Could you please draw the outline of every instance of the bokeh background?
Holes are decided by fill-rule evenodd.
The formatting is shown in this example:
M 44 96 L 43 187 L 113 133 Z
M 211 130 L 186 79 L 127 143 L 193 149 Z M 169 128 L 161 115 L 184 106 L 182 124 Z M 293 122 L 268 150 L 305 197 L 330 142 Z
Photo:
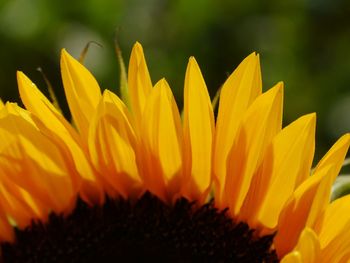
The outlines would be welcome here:
M 95 41 L 103 46 L 91 45 L 85 63 L 97 78 L 102 87 L 117 91 L 119 87 L 119 70 L 114 50 L 114 39 L 116 34 L 127 64 L 131 48 L 135 41 L 139 41 L 143 44 L 153 83 L 163 77 L 167 79 L 172 87 L 178 102 L 181 106 L 184 75 L 188 57 L 194 55 L 199 63 L 212 96 L 232 71 L 244 57 L 254 51 L 260 53 L 265 91 L 281 79 L 285 84 L 284 124 L 287 124 L 303 114 L 316 111 L 318 115 L 316 159 L 319 159 L 340 135 L 350 130 L 350 0 L 288 0 L 252 1 L 211 0 L 193 1 L 138 0 L 120 1 L 82 0 L 72 1 L 50 0 L 0 0 L 0 97 L 5 101 L 19 101 L 15 74 L 16 70 L 23 70 L 46 94 L 46 85 L 36 68 L 40 66 L 53 85 L 60 101 L 68 115 L 64 99 L 59 70 L 59 56 L 61 48 L 65 48 L 77 58 L 88 41 Z

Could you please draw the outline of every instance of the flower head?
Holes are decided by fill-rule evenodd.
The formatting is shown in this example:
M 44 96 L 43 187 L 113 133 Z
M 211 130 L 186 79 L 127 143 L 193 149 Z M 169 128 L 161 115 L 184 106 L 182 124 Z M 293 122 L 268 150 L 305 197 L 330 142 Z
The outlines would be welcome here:
M 222 244 L 231 244 L 226 260 L 239 257 L 240 251 L 234 251 L 240 242 L 239 231 L 250 241 L 247 254 L 254 254 L 258 244 L 264 244 L 261 261 L 302 262 L 344 262 L 350 258 L 350 236 L 349 195 L 329 204 L 331 186 L 339 172 L 350 143 L 350 134 L 341 137 L 311 172 L 315 145 L 316 114 L 304 115 L 282 129 L 283 84 L 279 83 L 264 93 L 262 88 L 259 56 L 253 53 L 243 61 L 222 86 L 216 122 L 212 105 L 200 68 L 192 56 L 187 67 L 184 86 L 184 107 L 182 120 L 171 90 L 165 78 L 152 85 L 141 45 L 136 43 L 131 54 L 128 75 L 129 108 L 119 97 L 109 90 L 100 91 L 98 83 L 89 71 L 63 49 L 61 56 L 61 70 L 65 93 L 72 117 L 72 124 L 67 121 L 60 112 L 21 71 L 17 75 L 20 95 L 26 110 L 13 103 L 0 104 L 0 232 L 4 257 L 23 255 L 23 233 L 41 232 L 39 225 L 47 225 L 48 230 L 61 214 L 63 219 L 72 222 L 78 218 L 101 218 L 93 213 L 99 207 L 114 207 L 121 216 L 106 211 L 107 218 L 101 224 L 119 219 L 126 225 L 137 215 L 146 222 L 157 213 L 163 215 L 156 219 L 158 229 L 168 224 L 174 224 L 176 230 L 184 222 L 190 222 L 202 241 L 223 250 Z M 184 242 L 177 241 L 179 250 L 195 255 L 201 248 L 186 249 Z M 208 240 L 208 232 L 220 237 L 228 229 L 227 240 Z M 147 240 L 161 240 L 142 229 L 141 237 Z M 129 243 L 131 238 L 127 233 L 114 249 Z M 175 220 L 182 212 L 183 208 L 187 217 Z M 167 231 L 160 230 L 159 235 L 173 236 Z M 118 234 L 130 228 L 118 226 Z M 207 203 L 212 193 L 215 201 Z M 141 222 L 132 228 L 143 227 Z M 123 212 L 128 220 L 122 219 Z M 73 223 L 61 223 L 65 226 Z

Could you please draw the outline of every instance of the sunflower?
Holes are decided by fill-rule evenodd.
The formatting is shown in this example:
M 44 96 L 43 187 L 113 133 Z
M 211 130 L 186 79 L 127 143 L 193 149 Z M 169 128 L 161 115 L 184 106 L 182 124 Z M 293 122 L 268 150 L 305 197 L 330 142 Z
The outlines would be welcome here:
M 340 170 L 350 142 L 350 134 L 342 136 L 311 171 L 315 146 L 315 113 L 303 116 L 282 129 L 283 84 L 279 83 L 263 94 L 259 58 L 255 52 L 245 58 L 222 86 L 217 116 L 215 121 L 212 103 L 199 67 L 193 56 L 189 59 L 184 84 L 184 108 L 181 116 L 168 83 L 163 78 L 153 86 L 141 45 L 135 43 L 130 58 L 124 101 L 108 89 L 101 93 L 98 83 L 87 69 L 64 50 L 61 55 L 61 72 L 66 97 L 72 117 L 72 122 L 67 121 L 59 109 L 21 72 L 17 73 L 19 92 L 25 109 L 13 103 L 0 104 L 0 223 L 1 255 L 3 262 L 137 262 L 151 260 L 156 262 L 347 262 L 350 258 L 350 195 L 329 203 L 331 186 Z

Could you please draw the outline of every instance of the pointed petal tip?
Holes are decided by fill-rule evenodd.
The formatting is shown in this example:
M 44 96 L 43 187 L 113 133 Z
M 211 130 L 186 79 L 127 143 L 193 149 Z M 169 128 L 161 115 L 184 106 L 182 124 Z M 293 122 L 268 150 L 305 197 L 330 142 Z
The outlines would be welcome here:
M 244 60 L 247 60 L 253 62 L 259 62 L 260 60 L 260 56 L 257 52 L 253 51 L 253 52 L 248 55 L 249 56 L 246 56 Z
M 107 89 L 104 89 L 102 93 L 102 97 L 104 97 L 111 93 L 111 91 Z
M 169 86 L 169 85 L 166 79 L 164 78 L 163 78 L 159 80 L 159 84 L 161 84 L 161 86 Z
M 311 116 L 309 117 L 316 121 L 317 116 L 316 112 L 311 113 L 309 115 Z
M 337 142 L 341 142 L 341 144 L 347 146 L 345 147 L 349 147 L 350 143 L 350 133 L 346 133 L 340 137 Z
M 70 56 L 68 52 L 67 53 L 66 49 L 62 49 L 61 52 L 60 61 L 61 65 L 67 61 L 68 61 Z
M 311 126 L 314 134 L 316 129 L 316 124 L 317 116 L 315 112 L 314 112 L 312 113 L 311 113 L 304 115 L 298 119 L 305 121 L 304 122 L 305 127 L 308 126 L 311 128 Z
M 272 87 L 271 90 L 274 90 L 274 92 L 279 93 L 279 92 L 283 92 L 284 90 L 284 83 L 281 81 L 279 82 Z
M 162 83 L 163 84 L 168 82 L 166 80 L 165 77 L 162 78 L 158 81 Z
M 266 96 L 266 95 L 271 96 L 271 100 L 272 99 L 274 100 L 278 98 L 283 99 L 284 91 L 284 87 L 282 82 L 278 82 L 278 83 L 261 95 L 262 96 Z M 265 95 L 263 94 L 267 94 Z
M 154 89 L 161 89 L 163 91 L 165 89 L 170 89 L 170 87 L 168 83 L 165 78 L 160 79 L 156 84 L 155 83 Z
M 162 78 L 162 80 L 163 84 L 164 84 L 170 87 L 170 86 L 166 78 Z
M 16 72 L 17 82 L 20 90 L 21 87 L 20 82 L 24 81 L 25 80 L 29 78 L 21 71 L 18 71 Z
M 341 142 L 342 144 L 343 145 L 347 148 L 349 148 L 350 142 L 350 133 L 347 133 L 345 134 L 338 139 L 338 142 Z
M 284 82 L 281 81 L 276 84 L 276 85 L 278 88 L 280 92 L 284 93 Z
M 195 56 L 190 56 L 188 60 L 186 71 L 186 75 L 185 80 L 188 76 L 192 75 L 190 72 L 194 71 L 192 70 L 199 67 L 194 57 Z
M 190 56 L 189 59 L 189 63 L 196 63 L 196 60 L 194 56 Z
M 188 69 L 192 69 L 199 68 L 199 66 L 194 56 L 190 56 L 192 57 L 189 57 L 187 68 Z
M 133 46 L 132 50 L 135 51 L 137 51 L 139 53 L 143 53 L 143 48 L 140 42 L 136 41 L 134 45 Z
M 256 60 L 258 65 L 260 65 L 260 54 L 258 53 L 256 53 Z
M 350 139 L 350 133 L 347 133 L 342 136 L 344 140 L 348 141 L 349 143 Z
M 61 52 L 61 57 L 66 56 L 69 54 L 64 47 L 63 49 L 62 47 Z
M 25 75 L 22 71 L 18 70 L 16 72 L 17 77 L 20 75 Z
M 21 78 L 26 79 L 30 79 L 21 71 L 17 71 L 16 74 L 17 79 Z
M 279 83 L 278 81 L 276 85 L 282 86 L 283 89 L 284 87 L 284 82 L 283 81 L 279 81 Z
M 138 46 L 136 47 L 141 47 L 142 49 L 142 46 L 140 42 L 138 41 L 136 41 L 134 45 L 134 47 Z
M 78 62 L 64 47 L 61 51 L 61 65 L 64 61 L 66 63 L 70 61 L 71 60 L 76 60 Z
M 249 57 L 257 57 L 260 55 L 255 51 L 251 52 L 248 56 Z
M 18 88 L 21 97 L 23 95 L 22 93 L 24 88 L 34 85 L 30 78 L 25 75 L 22 71 L 17 71 L 16 73 Z
M 275 85 L 276 93 L 276 94 L 280 94 L 280 95 L 283 101 L 284 93 L 284 84 L 283 82 L 279 82 Z
M 305 120 L 305 122 L 312 122 L 312 123 L 316 122 L 316 118 L 317 118 L 316 112 L 314 112 L 312 113 L 306 114 L 299 118 L 301 118 Z

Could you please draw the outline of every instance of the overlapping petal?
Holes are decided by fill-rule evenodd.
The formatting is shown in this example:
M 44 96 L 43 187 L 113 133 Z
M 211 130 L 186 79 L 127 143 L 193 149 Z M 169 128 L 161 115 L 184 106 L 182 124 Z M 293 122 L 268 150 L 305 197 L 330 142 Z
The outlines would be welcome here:
M 67 160 L 70 164 L 70 176 L 73 180 L 73 184 L 78 187 L 83 199 L 89 203 L 94 203 L 95 201 L 102 202 L 103 190 L 97 179 L 97 176 L 87 156 L 87 148 L 84 140 L 64 117 L 55 108 L 51 103 L 30 80 L 22 72 L 18 72 L 17 77 L 19 90 L 22 101 L 26 108 L 33 114 L 32 118 L 42 133 L 49 137 L 51 141 L 56 143 Z
M 144 176 L 145 184 L 152 190 L 157 193 L 165 199 L 171 198 L 174 194 L 178 194 L 180 190 L 180 182 L 182 174 L 183 150 L 183 140 L 180 116 L 175 100 L 168 84 L 163 78 L 154 87 L 146 104 L 143 116 L 142 129 L 142 138 L 145 149 L 144 158 L 146 169 Z
M 275 245 L 277 252 L 280 257 L 284 256 L 287 252 L 291 251 L 296 244 L 304 228 L 308 226 L 308 222 L 313 215 L 314 214 L 320 214 L 319 198 L 323 196 L 329 197 L 332 183 L 331 178 L 332 171 L 335 167 L 331 166 L 327 166 L 312 176 L 297 188 L 292 197 L 286 205 L 281 213 L 279 220 L 278 231 L 275 238 Z
M 114 197 L 120 195 L 126 198 L 135 194 L 140 187 L 140 178 L 137 165 L 136 154 L 136 139 L 134 130 L 130 122 L 130 118 L 125 105 L 116 95 L 105 89 L 102 99 L 97 108 L 95 115 L 92 120 L 88 140 L 89 150 L 92 161 L 94 165 L 99 172 L 109 195 Z
M 261 94 L 262 86 L 259 56 L 253 53 L 245 59 L 242 62 L 226 81 L 223 86 L 220 95 L 220 99 L 217 119 L 216 123 L 215 140 L 215 144 L 213 158 L 213 170 L 216 188 L 215 194 L 216 202 L 220 205 L 224 189 L 224 184 L 227 172 L 226 165 L 229 153 L 234 141 L 240 122 L 251 103 Z
M 298 185 L 309 176 L 314 152 L 315 120 L 316 122 L 315 114 L 310 114 L 302 117 L 286 127 L 273 139 L 270 146 L 267 150 L 260 170 L 258 170 L 252 183 L 254 186 L 249 190 L 253 192 L 255 203 L 251 205 L 249 219 L 252 225 L 263 225 L 264 227 L 272 229 L 276 227 L 279 215 L 283 207 Z
M 321 251 L 319 241 L 317 236 L 312 229 L 308 228 L 305 228 L 300 235 L 297 245 L 296 245 L 294 250 L 285 256 L 281 261 L 283 263 L 313 263 L 320 262 L 321 258 Z
M 220 209 L 229 208 L 229 213 L 234 221 L 244 221 L 257 230 L 255 235 L 275 234 L 273 247 L 282 263 L 299 262 L 347 262 L 350 258 L 350 236 L 349 195 L 329 204 L 331 185 L 338 174 L 350 143 L 350 134 L 341 137 L 311 172 L 315 143 L 315 114 L 306 114 L 282 130 L 283 83 L 279 84 L 262 94 L 259 56 L 253 53 L 244 60 L 223 85 L 216 124 L 210 99 L 205 82 L 197 62 L 191 57 L 187 66 L 184 88 L 184 117 L 182 122 L 174 97 L 168 84 L 163 78 L 153 87 L 141 45 L 137 42 L 132 51 L 129 65 L 128 80 L 130 109 L 111 91 L 105 90 L 102 95 L 96 80 L 86 68 L 63 50 L 61 60 L 62 77 L 66 96 L 73 119 L 72 126 L 52 104 L 21 71 L 17 75 L 20 94 L 27 111 L 14 104 L 0 102 L 0 241 L 14 240 L 13 223 L 20 228 L 27 227 L 34 218 L 45 221 L 49 212 L 68 213 L 72 209 L 78 195 L 90 204 L 103 203 L 105 193 L 111 197 L 136 198 L 145 191 L 150 191 L 169 204 L 178 197 L 185 197 L 200 204 L 204 204 L 210 191 L 214 189 L 215 205 Z
M 320 244 L 323 249 L 328 248 L 334 240 L 336 240 L 338 236 L 345 235 L 349 235 L 350 216 L 348 212 L 350 207 L 350 195 L 342 197 L 336 200 L 329 205 L 322 216 L 319 218 L 314 227 L 316 232 L 320 238 Z
M 250 186 L 252 178 L 255 172 L 261 164 L 265 152 L 271 141 L 281 129 L 282 123 L 282 109 L 283 87 L 282 83 L 276 84 L 276 86 L 257 98 L 248 109 L 243 118 L 233 145 L 229 153 L 226 166 L 227 166 L 225 189 L 225 203 L 229 206 L 230 210 L 234 215 L 238 214 L 245 198 Z
M 0 146 L 0 164 L 3 174 L 10 180 L 28 192 L 32 197 L 41 201 L 41 205 L 58 213 L 64 212 L 71 208 L 76 196 L 76 189 L 74 189 L 71 178 L 66 175 L 70 173 L 65 160 L 56 146 L 47 137 L 42 134 L 31 119 L 28 113 L 14 104 L 8 104 L 1 110 L 0 119 L 0 137 L 2 142 Z

